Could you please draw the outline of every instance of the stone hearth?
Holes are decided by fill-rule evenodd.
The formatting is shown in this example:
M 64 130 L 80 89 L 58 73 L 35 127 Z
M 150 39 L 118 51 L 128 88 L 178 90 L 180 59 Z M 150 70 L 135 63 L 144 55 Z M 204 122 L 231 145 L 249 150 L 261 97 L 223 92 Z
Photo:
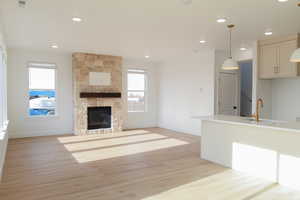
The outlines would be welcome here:
M 102 133 L 117 132 L 122 130 L 123 124 L 123 120 L 122 116 L 123 112 L 122 107 L 122 98 L 80 98 L 80 93 L 84 92 L 91 93 L 111 93 L 122 93 L 122 57 L 104 55 L 100 55 L 84 53 L 73 53 L 73 79 L 74 101 L 74 126 L 74 130 L 76 135 L 82 135 Z M 104 129 L 88 130 L 88 107 L 111 107 L 112 119 L 111 121 L 112 125 L 110 129 Z M 89 80 L 90 72 L 103 72 L 111 74 L 111 85 L 90 85 Z

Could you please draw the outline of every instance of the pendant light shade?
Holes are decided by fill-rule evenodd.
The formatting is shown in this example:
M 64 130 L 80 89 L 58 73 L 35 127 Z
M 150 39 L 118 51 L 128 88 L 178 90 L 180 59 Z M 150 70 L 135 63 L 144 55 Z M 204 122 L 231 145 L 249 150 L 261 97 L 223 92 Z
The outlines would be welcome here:
M 231 53 L 232 55 L 232 51 L 231 44 L 232 46 L 231 36 L 231 32 L 233 27 L 234 29 L 234 25 L 228 25 L 229 31 L 229 58 L 225 60 L 222 66 L 222 69 L 225 70 L 238 70 L 239 68 L 239 66 L 237 62 L 233 59 Z
M 291 62 L 300 62 L 300 48 L 299 48 L 295 50 L 290 59 Z
M 238 70 L 239 68 L 239 66 L 237 62 L 231 58 L 227 58 L 229 59 L 225 60 L 222 66 L 222 69 L 225 70 Z

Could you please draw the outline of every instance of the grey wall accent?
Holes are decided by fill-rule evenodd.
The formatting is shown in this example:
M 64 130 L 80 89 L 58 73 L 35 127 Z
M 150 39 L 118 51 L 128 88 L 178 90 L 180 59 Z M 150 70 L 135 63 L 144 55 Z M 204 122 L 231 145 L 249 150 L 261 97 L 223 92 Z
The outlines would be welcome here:
M 247 116 L 251 115 L 252 111 L 252 94 L 253 74 L 253 65 L 252 60 L 248 60 L 250 61 L 245 61 L 238 63 L 240 64 L 241 82 L 241 97 L 240 101 L 241 109 L 241 116 Z

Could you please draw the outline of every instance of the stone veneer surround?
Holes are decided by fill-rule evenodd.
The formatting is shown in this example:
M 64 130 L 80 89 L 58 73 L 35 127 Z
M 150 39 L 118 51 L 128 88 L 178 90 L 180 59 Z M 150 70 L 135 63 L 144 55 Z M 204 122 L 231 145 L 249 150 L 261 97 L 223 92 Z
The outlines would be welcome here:
M 74 101 L 74 131 L 76 135 L 82 135 L 114 132 L 121 131 L 123 126 L 123 121 L 122 98 L 80 98 L 80 92 L 122 92 L 122 57 L 115 56 L 101 55 L 92 54 L 86 53 L 74 53 L 72 57 L 73 57 L 73 79 Z M 87 107 L 97 107 L 99 106 L 112 106 L 112 128 L 110 129 L 88 130 L 87 119 Z M 111 86 L 89 86 L 89 72 L 107 72 L 111 73 Z

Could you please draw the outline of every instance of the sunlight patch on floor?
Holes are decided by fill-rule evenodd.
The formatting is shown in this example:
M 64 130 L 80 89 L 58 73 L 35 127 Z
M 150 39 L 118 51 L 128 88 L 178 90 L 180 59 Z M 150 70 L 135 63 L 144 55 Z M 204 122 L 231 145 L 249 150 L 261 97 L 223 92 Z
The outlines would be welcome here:
M 284 155 L 282 153 L 279 157 L 279 183 L 286 186 L 296 189 L 300 191 L 300 158 L 288 155 Z
M 264 178 L 268 180 L 276 182 L 277 178 L 277 154 L 275 151 L 261 148 L 253 146 L 237 143 L 233 143 L 232 156 L 232 163 L 233 169 L 238 171 L 245 172 L 257 177 Z
M 79 142 L 92 140 L 99 139 L 113 138 L 136 135 L 139 134 L 147 134 L 151 132 L 144 130 L 132 130 L 130 131 L 126 131 L 113 133 L 101 134 L 96 134 L 81 136 L 77 136 L 59 137 L 57 138 L 60 143 L 65 143 L 63 144 L 70 143 Z
M 299 171 L 300 167 L 300 158 L 291 155 L 287 155 L 281 154 L 273 150 L 237 143 L 233 143 L 232 156 L 232 163 L 233 169 L 239 171 L 244 172 L 257 177 L 262 178 L 279 183 L 281 185 L 286 186 L 292 189 L 300 190 L 300 175 Z
M 252 200 L 298 200 L 300 199 L 300 195 L 299 190 L 294 190 L 290 188 L 283 186 L 277 185 L 277 186 L 261 194 L 256 197 L 251 199 Z
M 135 144 L 126 145 L 114 147 L 102 149 L 87 151 L 82 152 L 72 153 L 72 156 L 78 161 L 76 162 L 82 163 L 101 160 L 131 155 L 142 153 L 149 152 L 162 149 L 174 147 L 189 144 L 186 142 L 181 140 L 175 139 L 162 139 L 162 140 L 147 142 Z
M 86 141 L 78 143 L 66 144 L 64 146 L 67 150 L 72 152 L 74 151 L 89 150 L 87 149 L 100 148 L 107 147 L 117 145 L 125 145 L 129 143 L 144 142 L 148 141 L 149 140 L 164 139 L 168 137 L 163 135 L 157 134 L 147 134 L 145 135 L 139 135 L 128 137 L 114 138 L 101 141 L 96 140 Z
M 153 196 L 142 199 L 145 200 L 164 200 L 168 199 L 177 200 L 193 200 L 197 199 L 218 200 L 222 200 L 226 199 L 231 200 L 235 199 L 236 200 L 246 199 L 248 197 L 252 195 L 258 194 L 266 188 L 274 186 L 274 183 L 233 171 L 230 170 L 228 171 L 211 176 L 186 184 L 173 188 L 169 190 Z

